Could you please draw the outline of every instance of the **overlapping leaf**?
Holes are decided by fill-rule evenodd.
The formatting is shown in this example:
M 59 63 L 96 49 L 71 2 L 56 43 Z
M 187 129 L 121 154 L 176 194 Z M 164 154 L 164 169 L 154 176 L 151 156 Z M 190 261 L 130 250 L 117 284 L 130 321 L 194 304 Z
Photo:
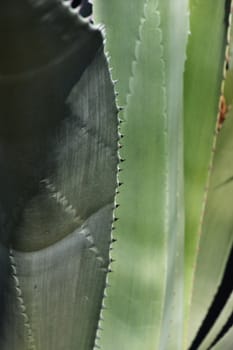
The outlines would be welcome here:
M 168 184 L 167 203 L 168 207 L 167 214 L 168 235 L 167 240 L 167 278 L 165 304 L 163 318 L 163 326 L 161 334 L 160 349 L 181 349 L 182 345 L 183 331 L 183 282 L 182 284 L 184 270 L 183 267 L 184 232 L 183 168 L 183 77 L 188 31 L 188 1 L 182 0 L 174 2 L 159 0 L 159 8 L 161 12 L 161 25 L 163 36 L 163 42 L 165 66 L 167 107 L 168 159 Z
M 108 268 L 113 206 L 116 186 L 118 126 L 117 111 L 113 86 L 103 50 L 102 39 L 100 32 L 83 23 L 77 16 L 63 9 L 60 5 L 48 7 L 41 3 L 24 2 L 22 6 L 12 8 L 13 16 L 19 17 L 13 30 L 6 20 L 5 36 L 10 38 L 5 54 L 11 63 L 13 49 L 19 54 L 15 56 L 17 71 L 11 71 L 11 64 L 1 65 L 0 86 L 0 119 L 1 171 L 0 194 L 1 216 L 0 229 L 1 271 L 1 304 L 3 300 L 2 287 L 7 286 L 6 315 L 0 315 L 5 325 L 0 338 L 0 349 L 5 350 L 61 350 L 68 349 L 93 350 Z M 21 45 L 19 50 L 15 42 L 25 34 L 25 26 L 28 34 L 26 44 L 34 40 L 36 50 L 28 57 Z M 9 260 L 2 254 L 8 242 L 11 246 Z M 51 48 L 45 54 L 38 49 L 46 43 Z M 9 262 L 10 275 L 4 276 L 4 264 Z M 5 3 L 5 12 L 12 20 L 10 5 Z M 34 38 L 40 38 L 38 44 Z
M 208 169 L 211 157 L 211 152 L 218 109 L 218 105 L 222 75 L 223 63 L 225 47 L 224 40 L 224 6 L 221 0 L 217 1 L 195 0 L 190 2 L 190 33 L 187 51 L 187 61 L 184 79 L 184 147 L 185 191 L 185 303 L 185 327 L 187 324 L 187 318 L 193 315 L 189 313 L 189 309 L 196 252 L 199 238 L 200 220 L 202 214 L 203 200 L 205 193 L 205 188 L 208 176 Z M 193 334 L 197 331 L 193 329 Z
M 232 154 L 233 150 L 232 135 L 233 130 L 232 123 L 232 112 L 230 112 L 219 134 L 214 137 L 213 142 L 213 162 L 210 163 L 207 198 L 205 205 L 204 216 L 201 223 L 197 258 L 194 279 L 189 325 L 189 345 L 199 328 L 214 297 L 221 282 L 225 267 L 231 248 L 233 240 L 232 233 L 232 201 L 231 184 L 226 182 L 232 175 L 233 170 L 232 161 Z M 227 72 L 225 88 L 221 91 L 226 97 L 226 103 L 232 104 L 233 100 L 232 81 L 232 73 L 231 69 Z M 226 309 L 225 314 L 230 313 L 229 309 Z M 219 10 L 222 10 L 222 4 L 219 5 Z M 187 235 L 191 233 L 188 230 Z
M 119 84 L 120 101 L 128 102 L 124 116 L 128 123 L 122 129 L 126 136 L 125 147 L 122 155 L 128 159 L 121 178 L 127 185 L 120 197 L 121 209 L 118 213 L 122 220 L 118 226 L 119 238 L 115 254 L 117 259 L 116 276 L 110 279 L 113 288 L 109 290 L 108 304 L 110 311 L 105 313 L 106 319 L 102 345 L 107 349 L 116 343 L 116 347 L 129 344 L 136 349 L 139 345 L 150 349 L 150 344 L 142 344 L 143 333 L 138 331 L 144 322 L 144 327 L 159 328 L 154 326 L 154 321 L 148 326 L 149 312 L 137 294 L 141 288 L 140 279 L 132 266 L 137 266 L 133 256 L 139 260 L 147 246 L 146 239 L 140 242 L 140 249 L 137 249 L 137 237 L 146 232 L 146 216 L 150 214 L 149 203 L 155 208 L 162 189 L 157 188 L 157 198 L 143 201 L 149 191 L 152 197 L 154 187 L 149 175 L 153 167 L 146 173 L 147 165 L 146 151 L 150 149 L 144 143 L 145 134 L 149 145 L 150 133 L 141 131 L 142 125 L 146 128 L 146 119 L 143 124 L 139 123 L 142 114 L 150 116 L 152 107 L 159 114 L 159 104 L 155 105 L 149 99 L 156 99 L 160 90 L 152 84 L 154 91 L 146 90 L 150 84 L 146 79 L 153 81 L 154 68 L 159 75 L 163 70 L 163 76 L 157 83 L 163 84 L 165 102 L 160 111 L 166 116 L 164 154 L 167 160 L 165 182 L 166 190 L 164 215 L 165 220 L 162 259 L 158 258 L 158 266 L 163 259 L 161 270 L 167 267 L 161 335 L 159 343 L 154 342 L 152 349 L 174 349 L 181 349 L 183 317 L 182 297 L 183 265 L 182 261 L 183 239 L 183 205 L 182 198 L 183 178 L 182 103 L 182 76 L 188 27 L 187 22 L 186 1 L 169 4 L 165 1 L 154 1 L 155 12 L 146 13 L 140 28 L 140 41 L 137 46 L 137 53 L 130 86 L 128 90 L 129 69 L 120 62 L 119 53 L 127 45 L 123 37 L 119 43 L 113 40 L 117 21 L 124 21 L 124 31 L 131 28 L 130 19 L 117 18 L 100 6 L 96 5 L 98 15 L 106 25 L 107 37 L 107 49 L 112 57 L 113 77 L 121 79 L 122 73 L 124 83 Z M 221 222 L 222 212 L 217 210 L 217 193 L 214 188 L 225 170 L 220 156 L 221 150 L 231 146 L 225 146 L 226 132 L 222 131 L 217 146 L 204 220 L 201 229 L 203 233 L 199 243 L 200 222 L 203 211 L 203 199 L 206 206 L 205 192 L 212 155 L 212 148 L 217 115 L 225 47 L 224 7 L 222 1 L 206 1 L 196 0 L 191 2 L 191 34 L 189 39 L 185 77 L 184 106 L 184 149 L 186 225 L 185 230 L 185 325 L 190 316 L 190 328 L 189 345 L 197 331 L 212 299 L 222 275 L 231 244 L 231 240 L 226 226 L 225 236 L 220 245 L 222 249 L 217 260 L 216 274 L 209 271 L 218 239 L 218 225 L 212 226 L 212 216 Z M 151 16 L 159 17 L 160 46 L 147 48 L 145 44 L 146 37 L 150 37 L 149 20 Z M 206 240 L 209 231 L 214 235 L 215 241 L 209 250 L 210 262 L 206 261 L 205 251 L 208 244 Z M 198 245 L 199 251 L 191 310 L 190 303 L 196 253 Z M 203 279 L 208 274 L 211 280 L 205 278 L 206 297 L 201 306 L 199 296 Z M 144 264 L 148 277 L 153 264 L 150 258 L 151 264 Z M 110 329 L 116 324 L 118 339 L 114 340 L 114 333 Z M 154 223 L 151 216 L 150 227 L 158 226 L 160 215 Z M 163 57 L 164 65 L 155 61 L 158 56 Z M 143 290 L 145 299 L 150 288 L 146 285 Z M 131 66 L 133 56 L 130 56 L 127 66 Z M 139 180 L 140 168 L 145 169 Z M 160 170 L 161 161 L 157 159 L 157 166 Z M 149 8 L 152 2 L 148 1 L 145 6 Z M 145 262 L 149 255 L 148 251 L 144 256 Z M 230 87 L 226 96 L 229 102 Z M 143 80 L 140 75 L 142 68 L 144 73 Z M 121 14 L 126 4 L 122 3 Z M 114 50 L 118 50 L 118 56 L 114 55 Z M 156 170 L 153 178 L 159 176 Z M 128 51 L 132 53 L 132 43 Z M 154 64 L 147 56 L 152 56 Z M 185 326 L 185 339 L 188 331 Z M 151 286 L 155 278 L 151 277 Z M 153 43 L 158 38 L 155 34 Z M 224 211 L 226 221 L 228 214 Z M 127 302 L 121 301 L 128 297 Z M 232 87 L 232 81 L 227 83 Z M 136 29 L 136 22 L 132 20 Z M 143 181 L 147 181 L 148 188 Z M 158 338 L 151 337 L 151 341 Z M 159 244 L 159 238 L 155 245 Z
M 144 348 L 151 350 L 158 346 L 159 336 L 159 326 L 161 322 L 165 282 L 165 260 L 166 254 L 165 229 L 167 160 L 167 152 L 166 113 L 164 62 L 162 61 L 163 51 L 161 44 L 160 16 L 155 1 L 148 1 L 145 5 L 139 31 L 140 39 L 136 47 L 136 60 L 133 65 L 133 76 L 130 82 L 130 94 L 124 114 L 127 122 L 122 128 L 125 138 L 122 156 L 128 158 L 124 164 L 121 179 L 126 184 L 119 195 L 120 208 L 117 214 L 121 217 L 115 236 L 119 238 L 114 251 L 114 257 L 117 261 L 112 278 L 109 279 L 111 285 L 106 302 L 108 309 L 104 314 L 105 319 L 101 343 L 104 349 L 126 349 L 130 347 L 136 350 Z M 128 33 L 121 40 L 128 40 Z M 127 3 L 121 3 L 122 7 L 127 7 Z M 123 19 L 128 23 L 131 17 Z M 108 40 L 112 40 L 109 34 Z
M 109 289 L 107 303 L 109 310 L 105 312 L 104 330 L 102 337 L 102 344 L 104 348 L 132 347 L 136 349 L 144 348 L 151 349 L 168 346 L 179 350 L 182 340 L 182 324 L 183 320 L 182 297 L 182 284 L 178 283 L 182 279 L 183 263 L 183 221 L 182 136 L 182 80 L 184 65 L 187 31 L 187 2 L 181 1 L 168 10 L 168 4 L 164 7 L 163 2 L 147 1 L 145 5 L 145 13 L 141 21 L 140 31 L 140 41 L 136 47 L 136 61 L 133 66 L 133 76 L 130 82 L 130 93 L 124 116 L 128 123 L 122 128 L 125 138 L 122 154 L 126 159 L 121 179 L 126 185 L 119 196 L 120 208 L 117 213 L 121 218 L 117 230 L 119 237 L 114 256 L 117 261 L 114 274 L 110 280 L 111 288 Z M 108 12 L 106 19 L 107 45 L 111 57 L 110 64 L 113 68 L 114 78 L 118 69 L 125 69 L 122 61 L 116 63 L 111 46 L 115 44 L 114 50 L 120 50 L 127 44 L 123 42 L 130 36 L 131 17 L 112 19 L 112 13 Z M 121 42 L 114 42 L 112 32 L 123 20 L 127 22 L 128 34 L 121 38 Z M 170 338 L 165 337 L 168 323 L 173 325 L 170 329 Z M 164 302 L 165 310 L 162 323 L 162 333 L 160 333 L 160 324 Z M 160 5 L 165 23 L 161 22 Z M 182 21 L 176 16 L 180 9 Z M 178 43 L 179 49 L 175 51 L 174 43 Z M 129 5 L 121 2 L 122 9 Z M 118 86 L 120 94 L 125 91 Z M 163 295 L 166 281 L 166 296 Z M 174 60 L 174 67 L 171 63 L 171 56 Z M 175 25 L 177 32 L 172 31 Z M 116 335 L 114 329 L 118 329 Z

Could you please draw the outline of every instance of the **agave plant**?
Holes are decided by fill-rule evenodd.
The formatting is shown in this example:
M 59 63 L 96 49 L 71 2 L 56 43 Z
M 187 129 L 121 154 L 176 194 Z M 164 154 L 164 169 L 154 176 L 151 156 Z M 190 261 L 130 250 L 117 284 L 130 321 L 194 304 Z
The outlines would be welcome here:
M 232 245 L 232 209 L 233 95 L 233 28 L 231 24 L 231 1 L 213 0 L 136 0 L 132 1 L 94 0 L 93 7 L 95 25 L 90 24 L 89 12 L 85 9 L 88 1 L 23 0 L 2 3 L 0 10 L 0 40 L 3 49 L 0 59 L 0 96 L 1 188 L 0 192 L 1 266 L 1 350 L 91 350 L 100 347 L 104 350 L 128 349 L 165 350 L 198 349 L 231 350 L 233 342 L 232 319 L 233 300 L 232 286 L 223 282 L 230 273 L 230 253 Z M 109 269 L 109 252 L 114 247 L 112 256 L 116 261 Z M 116 220 L 115 216 L 120 217 L 119 223 L 114 223 L 114 240 L 111 235 L 112 221 Z M 119 144 L 118 123 L 125 138 Z M 121 205 L 112 216 L 116 202 Z M 117 182 L 116 170 L 122 170 Z
M 117 79 L 118 104 L 124 106 L 121 116 L 123 121 L 121 129 L 125 136 L 121 156 L 126 159 L 119 180 L 124 183 L 117 200 L 120 204 L 117 214 L 120 219 L 114 235 L 118 240 L 113 253 L 116 262 L 114 274 L 109 279 L 111 286 L 108 291 L 107 309 L 104 313 L 103 333 L 99 344 L 105 349 L 178 349 L 221 349 L 231 349 L 233 345 L 232 314 L 232 282 L 225 282 L 232 274 L 232 260 L 230 256 L 233 238 L 232 229 L 232 107 L 233 98 L 232 71 L 232 52 L 233 42 L 231 21 L 232 1 L 181 0 L 173 1 L 155 0 L 127 2 L 95 0 L 94 5 L 95 22 L 103 24 L 106 35 L 106 52 L 112 72 L 113 79 Z

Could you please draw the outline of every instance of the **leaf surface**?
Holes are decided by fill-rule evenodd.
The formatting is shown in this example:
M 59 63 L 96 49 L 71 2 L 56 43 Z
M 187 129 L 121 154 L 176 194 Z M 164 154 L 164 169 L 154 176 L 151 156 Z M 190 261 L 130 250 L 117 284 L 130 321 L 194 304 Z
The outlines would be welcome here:
M 184 78 L 184 168 L 185 190 L 185 323 L 185 339 L 187 336 L 188 317 L 192 318 L 192 313 L 190 313 L 190 301 L 191 297 L 195 263 L 200 233 L 200 222 L 203 210 L 203 203 L 205 195 L 205 187 L 207 182 L 215 128 L 217 116 L 223 65 L 225 48 L 224 39 L 225 34 L 224 29 L 224 8 L 222 0 L 216 1 L 194 0 L 190 2 L 190 34 L 187 49 L 187 59 Z
M 126 159 L 122 166 L 123 170 L 119 180 L 125 183 L 120 189 L 120 194 L 117 200 L 120 204 L 116 214 L 120 218 L 115 235 L 118 240 L 114 249 L 114 271 L 109 280 L 111 286 L 108 290 L 108 297 L 106 301 L 107 309 L 104 313 L 103 331 L 100 342 L 103 349 L 125 349 L 132 348 L 136 350 L 144 348 L 151 350 L 158 348 L 160 323 L 162 318 L 166 270 L 166 210 L 167 151 L 165 79 L 161 30 L 160 25 L 160 18 L 156 1 L 146 1 L 139 29 L 140 40 L 136 47 L 136 60 L 133 64 L 133 75 L 130 81 L 130 93 L 124 115 L 127 122 L 123 124 L 121 130 L 125 136 L 121 156 Z M 128 39 L 130 32 L 126 32 L 119 42 L 115 43 L 117 50 L 121 42 Z M 124 59 L 117 63 L 124 66 Z M 121 2 L 123 7 L 129 4 Z M 112 40 L 109 33 L 107 39 Z M 113 60 L 113 75 L 115 66 Z M 132 17 L 127 18 L 128 23 Z M 119 90 L 121 94 L 121 84 Z
M 201 230 L 194 280 L 189 327 L 189 339 L 191 341 L 200 326 L 221 282 L 233 242 L 232 229 L 232 209 L 233 188 L 232 183 L 233 165 L 232 161 L 233 143 L 232 135 L 233 129 L 233 112 L 231 108 L 217 137 L 216 144 L 214 144 L 214 154 L 210 177 L 208 193 Z M 226 80 L 233 78 L 230 70 Z M 232 89 L 231 91 L 231 101 L 233 102 Z M 226 84 L 226 88 L 231 84 Z
M 161 26 L 163 38 L 163 45 L 164 51 L 167 109 L 167 124 L 168 146 L 167 144 L 168 159 L 167 170 L 168 168 L 167 205 L 167 259 L 167 267 L 166 286 L 165 303 L 163 317 L 163 323 L 160 342 L 160 349 L 181 349 L 182 345 L 183 331 L 183 282 L 182 284 L 184 269 L 183 263 L 184 253 L 184 226 L 183 159 L 183 76 L 186 53 L 186 47 L 189 27 L 188 14 L 188 1 L 182 0 L 174 2 L 159 0 L 159 9 L 161 13 Z
M 133 74 L 133 68 L 132 64 L 135 59 L 135 48 L 139 39 L 139 29 L 141 17 L 144 16 L 144 7 L 145 1 L 139 0 L 130 1 L 98 0 L 98 2 L 94 3 L 94 18 L 95 22 L 104 24 L 106 31 L 106 50 L 111 59 L 111 67 L 113 67 L 112 75 L 118 82 L 117 90 L 119 91 L 118 101 L 121 106 L 127 104 L 127 97 L 130 92 L 130 86 L 129 84 L 130 78 Z
M 183 308 L 183 289 L 179 282 L 183 273 L 183 208 L 182 147 L 183 143 L 182 114 L 183 75 L 185 55 L 185 46 L 188 30 L 187 1 L 182 1 L 166 10 L 163 2 L 147 1 L 139 32 L 140 40 L 136 47 L 136 60 L 133 64 L 133 74 L 131 79 L 127 105 L 123 117 L 127 122 L 121 129 L 125 136 L 121 155 L 126 159 L 120 179 L 125 184 L 120 190 L 119 198 L 120 208 L 116 213 L 120 218 L 116 233 L 120 235 L 113 254 L 116 259 L 114 274 L 109 280 L 111 285 L 106 302 L 108 309 L 105 313 L 104 330 L 101 341 L 103 348 L 120 348 L 126 349 L 130 346 L 136 349 L 144 348 L 153 349 L 168 347 L 179 349 L 182 342 Z M 110 54 L 114 77 L 120 67 L 124 73 L 124 64 L 121 60 L 116 66 L 115 57 L 109 46 L 116 45 L 115 50 L 121 51 L 130 34 L 131 18 L 127 18 L 128 33 L 118 42 L 114 42 L 111 32 L 116 24 L 110 22 L 111 16 L 109 12 L 106 21 L 107 44 Z M 168 323 L 171 324 L 169 341 L 166 337 Z M 180 50 L 175 50 L 174 44 L 177 39 Z M 125 90 L 117 85 L 120 94 Z M 181 10 L 181 21 L 176 15 Z M 128 6 L 123 1 L 121 7 Z M 173 31 L 174 25 L 178 31 Z M 114 329 L 118 329 L 116 335 Z
M 9 185 L 7 178 L 16 179 L 17 188 L 21 206 L 13 232 L 14 237 L 10 257 L 11 272 L 5 323 L 5 331 L 0 348 L 6 350 L 62 350 L 67 349 L 92 350 L 94 346 L 109 262 L 109 251 L 111 240 L 111 231 L 115 192 L 117 181 L 117 162 L 118 122 L 114 91 L 103 49 L 100 32 L 78 21 L 76 16 L 76 30 L 81 43 L 82 34 L 90 33 L 94 47 L 81 50 L 77 44 L 56 61 L 38 71 L 26 73 L 8 78 L 0 77 L 0 84 L 13 87 L 17 93 L 12 99 L 12 108 L 20 104 L 18 116 L 25 110 L 30 121 L 35 120 L 32 129 L 36 137 L 26 137 L 27 123 L 21 119 L 22 137 L 16 123 L 11 125 L 12 134 L 18 136 L 13 141 L 1 136 L 1 145 L 5 157 L 0 158 L 5 167 L 1 174 L 6 174 L 5 188 L 1 182 L 1 206 L 6 203 L 12 207 L 2 208 L 14 213 L 17 203 L 10 197 L 13 190 Z M 39 106 L 39 114 L 44 111 L 43 118 L 47 117 L 41 139 L 33 105 Z M 76 70 L 77 56 L 86 63 L 81 72 Z M 26 199 L 21 201 L 26 189 L 33 183 L 34 187 Z M 6 193 L 7 202 L 3 201 L 2 193 Z M 24 96 L 25 91 L 28 91 L 27 99 L 19 98 Z M 14 116 L 9 108 L 8 113 L 13 118 Z M 37 83 L 37 94 L 33 91 Z M 11 157 L 6 157 L 6 149 Z M 51 84 L 55 89 L 49 91 Z M 80 57 L 80 51 L 86 58 Z M 0 120 L 3 124 L 3 113 Z M 15 167 L 14 158 L 18 163 Z M 80 33 L 78 23 L 82 29 Z

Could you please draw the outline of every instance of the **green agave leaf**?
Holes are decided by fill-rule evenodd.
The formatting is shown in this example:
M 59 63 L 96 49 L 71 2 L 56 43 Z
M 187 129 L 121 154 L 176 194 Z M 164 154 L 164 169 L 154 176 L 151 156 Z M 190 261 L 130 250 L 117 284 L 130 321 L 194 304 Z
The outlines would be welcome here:
M 95 22 L 104 24 L 106 28 L 106 48 L 111 57 L 111 67 L 113 67 L 113 78 L 118 80 L 117 90 L 119 91 L 118 101 L 120 105 L 125 105 L 127 101 L 127 96 L 130 92 L 129 81 L 132 74 L 132 63 L 135 58 L 135 46 L 138 39 L 139 41 L 139 33 L 138 29 L 140 25 L 140 20 L 143 15 L 144 17 L 144 5 L 145 1 L 139 0 L 129 1 L 99 0 L 94 3 L 94 16 Z
M 183 282 L 182 284 L 184 271 L 183 260 L 184 256 L 183 252 L 184 248 L 184 218 L 183 185 L 183 79 L 186 46 L 189 26 L 188 15 L 188 1 L 182 0 L 174 2 L 159 0 L 159 9 L 161 12 L 161 26 L 163 38 L 163 42 L 165 66 L 165 73 L 167 106 L 168 162 L 167 166 L 168 171 L 167 202 L 167 235 L 167 274 L 165 304 L 163 316 L 163 323 L 160 342 L 160 349 L 181 349 L 183 336 Z
M 183 312 L 183 289 L 180 281 L 183 277 L 183 243 L 184 237 L 182 157 L 183 138 L 182 115 L 183 75 L 185 55 L 185 48 L 188 30 L 187 2 L 182 0 L 171 6 L 166 2 L 147 1 L 145 5 L 145 16 L 141 19 L 140 40 L 136 48 L 136 61 L 133 65 L 133 76 L 130 81 L 130 93 L 124 116 L 128 123 L 121 128 L 125 136 L 124 147 L 121 153 L 126 160 L 120 180 L 127 185 L 121 189 L 119 198 L 120 208 L 117 213 L 120 219 L 117 229 L 119 240 L 115 248 L 114 258 L 117 260 L 113 276 L 109 278 L 111 286 L 108 292 L 107 305 L 109 310 L 104 313 L 106 319 L 103 325 L 105 330 L 100 343 L 104 349 L 115 348 L 154 349 L 161 348 L 180 349 L 182 342 Z M 120 42 L 114 42 L 111 32 L 116 25 L 114 21 L 110 24 L 111 14 L 106 20 L 107 41 L 112 40 L 117 50 L 121 50 L 122 41 L 127 40 L 130 33 L 121 38 Z M 113 60 L 113 76 L 116 65 L 114 56 L 110 48 L 110 54 Z M 125 64 L 118 61 L 119 69 Z M 130 28 L 130 16 L 127 26 Z M 118 90 L 121 94 L 121 84 Z M 166 289 L 163 295 L 166 282 Z
M 140 39 L 136 47 L 136 60 L 133 64 L 133 76 L 130 81 L 130 94 L 124 115 L 127 121 L 121 129 L 125 136 L 122 156 L 127 158 L 120 178 L 126 185 L 121 187 L 119 198 L 120 207 L 117 213 L 120 217 L 115 236 L 119 238 L 114 250 L 114 257 L 116 261 L 113 274 L 109 280 L 111 287 L 108 291 L 108 297 L 106 301 L 107 309 L 104 313 L 105 322 L 103 323 L 104 331 L 101 337 L 100 345 L 104 349 L 126 349 L 130 348 L 137 350 L 144 348 L 151 350 L 158 348 L 159 340 L 159 330 L 162 317 L 162 313 L 166 275 L 166 221 L 167 205 L 166 201 L 167 181 L 167 137 L 164 63 L 162 59 L 163 53 L 161 42 L 160 16 L 155 1 L 147 1 L 144 7 L 144 11 L 139 30 Z M 121 39 L 127 41 L 129 35 L 126 31 Z M 124 59 L 120 62 L 124 66 Z M 109 34 L 108 40 L 112 40 Z
M 96 328 L 98 324 L 103 292 L 105 285 L 106 265 L 108 264 L 107 249 L 108 242 L 110 241 L 112 205 L 108 205 L 94 214 L 78 229 L 72 231 L 64 238 L 58 242 L 46 248 L 31 252 L 11 251 L 12 282 L 8 300 L 8 314 L 4 341 L 0 349 L 7 350 L 21 350 L 30 349 L 35 350 L 64 349 L 77 350 L 75 349 L 89 350 L 93 349 L 95 338 Z
M 233 308 L 233 293 L 231 293 L 231 295 L 228 300 L 221 313 L 205 339 L 202 343 L 200 347 L 200 350 L 204 350 L 209 349 L 209 348 L 221 331 L 229 318 L 231 316 Z M 224 349 L 226 348 L 221 348 Z
M 185 329 L 188 323 L 187 319 L 193 315 L 190 312 L 190 302 L 194 270 L 197 248 L 199 239 L 200 219 L 202 213 L 203 201 L 208 174 L 208 169 L 210 161 L 215 127 L 218 110 L 218 105 L 222 75 L 222 71 L 225 48 L 224 41 L 224 5 L 222 0 L 213 1 L 211 0 L 194 0 L 190 2 L 190 33 L 187 50 L 187 60 L 184 78 L 184 159 L 185 181 L 185 274 Z M 192 334 L 196 331 L 193 328 Z M 187 337 L 187 328 L 185 333 Z
M 233 171 L 232 157 L 233 147 L 233 141 L 232 137 L 233 129 L 233 113 L 231 109 L 217 139 L 216 150 L 213 163 L 206 206 L 203 221 L 194 280 L 194 284 L 191 307 L 191 315 L 189 325 L 189 339 L 192 340 L 203 320 L 206 312 L 212 301 L 223 276 L 225 266 L 233 243 L 232 228 L 232 209 L 233 188 L 231 179 Z

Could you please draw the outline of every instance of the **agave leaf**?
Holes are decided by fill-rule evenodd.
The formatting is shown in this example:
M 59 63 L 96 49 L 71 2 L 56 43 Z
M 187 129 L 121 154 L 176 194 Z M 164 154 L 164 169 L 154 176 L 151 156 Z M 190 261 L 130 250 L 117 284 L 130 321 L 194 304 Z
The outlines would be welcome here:
M 209 188 L 207 202 L 202 227 L 202 236 L 201 234 L 198 253 L 191 307 L 191 315 L 189 325 L 189 335 L 190 343 L 193 338 L 205 316 L 206 311 L 209 307 L 220 284 L 233 241 L 232 230 L 232 181 L 231 181 L 233 170 L 232 160 L 233 144 L 232 140 L 233 124 L 233 114 L 231 110 L 218 136 Z
M 120 178 L 126 185 L 121 187 L 119 198 L 120 207 L 116 214 L 121 217 L 117 226 L 116 234 L 119 238 L 114 250 L 114 257 L 116 261 L 113 274 L 109 280 L 111 287 L 108 291 L 108 297 L 106 301 L 107 309 L 104 313 L 105 322 L 103 324 L 104 331 L 101 337 L 100 344 L 103 349 L 124 349 L 132 348 L 136 350 L 144 348 L 151 350 L 158 348 L 159 336 L 159 328 L 161 321 L 165 282 L 166 246 L 165 240 L 166 228 L 165 218 L 166 210 L 167 152 L 166 114 L 164 62 L 162 61 L 163 51 L 161 44 L 160 16 L 157 10 L 155 1 L 147 1 L 144 7 L 143 17 L 141 18 L 139 32 L 140 39 L 136 47 L 136 60 L 133 64 L 133 76 L 130 81 L 130 94 L 124 114 L 127 121 L 121 129 L 125 136 L 122 156 L 127 158 Z M 126 33 L 116 45 L 117 49 L 122 41 L 127 41 L 130 34 Z M 126 19 L 128 23 L 132 16 Z M 107 40 L 111 40 L 110 33 Z M 124 65 L 124 59 L 120 63 Z
M 46 350 L 61 350 L 68 349 L 93 350 L 105 285 L 105 281 L 109 263 L 109 249 L 111 241 L 112 214 L 116 187 L 118 124 L 114 91 L 103 49 L 101 34 L 69 13 L 68 17 L 69 29 L 75 24 L 72 30 L 72 37 L 62 35 L 66 43 L 71 38 L 72 47 L 60 47 L 59 55 L 47 65 L 37 69 L 0 77 L 2 102 L 9 91 L 9 86 L 14 88 L 14 94 L 7 110 L 8 114 L 13 120 L 22 117 L 19 130 L 16 125 L 8 125 L 1 108 L 1 123 L 5 128 L 1 128 L 1 145 L 4 151 L 8 151 L 12 158 L 1 158 L 3 168 L 7 176 L 16 180 L 19 197 L 24 195 L 24 190 L 32 181 L 36 188 L 21 204 L 20 213 L 13 231 L 14 238 L 10 255 L 11 277 L 7 303 L 7 313 L 4 336 L 1 340 L 1 350 L 23 350 L 27 349 Z M 45 23 L 55 29 L 55 34 L 60 33 L 60 24 L 65 25 L 67 17 L 60 19 L 65 13 L 52 12 L 43 25 L 43 32 Z M 39 133 L 42 121 L 35 118 L 46 118 L 43 133 L 50 127 L 45 145 Z M 1 185 L 1 202 L 6 187 L 9 199 L 12 190 L 6 180 Z M 28 124 L 37 137 L 27 137 Z M 16 203 L 9 201 L 12 206 L 13 215 Z M 46 155 L 38 156 L 46 147 Z M 18 161 L 18 169 L 11 159 Z M 78 39 L 74 40 L 74 30 Z
M 160 349 L 181 349 L 183 336 L 183 282 L 182 284 L 184 269 L 183 263 L 184 253 L 184 222 L 183 179 L 183 76 L 189 24 L 188 21 L 188 1 L 182 0 L 174 2 L 159 0 L 159 8 L 161 12 L 161 26 L 163 38 L 163 42 L 165 66 L 165 81 L 167 104 L 167 126 L 168 144 L 167 148 L 168 156 L 168 162 L 167 167 L 168 171 L 167 200 L 167 244 L 167 273 L 165 301 L 163 316 L 163 323 L 161 332 Z
M 138 39 L 139 41 L 139 33 L 138 29 L 140 25 L 140 20 L 143 15 L 144 17 L 144 5 L 145 1 L 138 0 L 130 1 L 98 0 L 99 1 L 94 2 L 94 18 L 96 22 L 104 24 L 106 31 L 106 49 L 111 58 L 111 67 L 114 67 L 112 74 L 114 79 L 118 80 L 117 90 L 119 91 L 118 101 L 121 106 L 125 105 L 127 100 L 127 96 L 130 92 L 129 81 L 132 74 L 132 63 L 135 58 L 135 46 Z
M 108 262 L 108 248 L 110 239 L 111 225 L 112 205 L 107 205 L 89 217 L 79 229 L 74 230 L 61 240 L 45 249 L 41 249 L 35 252 L 26 252 L 12 251 L 11 258 L 13 280 L 9 297 L 8 319 L 5 339 L 1 349 L 24 350 L 28 348 L 42 350 L 56 349 L 60 350 L 67 349 L 76 350 L 74 349 L 92 350 L 94 345 L 96 328 L 98 324 L 103 292 L 105 285 L 105 278 Z
M 231 232 L 232 222 L 230 207 L 231 203 L 230 185 L 225 181 L 232 176 L 231 155 L 233 145 L 232 142 L 232 109 L 228 107 L 232 105 L 233 99 L 232 87 L 233 81 L 232 68 L 231 65 L 225 75 L 225 80 L 221 88 L 221 93 L 224 94 L 229 111 L 227 115 L 227 121 L 224 123 L 220 133 L 215 135 L 213 143 L 213 159 L 209 169 L 210 175 L 208 186 L 207 200 L 205 204 L 205 209 L 200 230 L 200 234 L 195 272 L 193 284 L 192 303 L 191 302 L 189 329 L 189 345 L 193 339 L 194 336 L 201 324 L 220 283 L 223 275 L 225 266 L 230 252 L 233 240 Z M 231 41 L 230 46 L 230 51 L 233 44 Z M 232 29 L 230 27 L 228 37 Z
M 232 313 L 233 307 L 233 294 L 232 292 L 226 304 L 220 314 L 215 323 L 206 337 L 202 343 L 200 347 L 200 350 L 204 350 L 209 349 L 209 348 L 215 340 L 218 335 L 219 335 Z
M 223 2 L 220 0 L 214 2 L 210 0 L 194 0 L 190 2 L 190 33 L 187 50 L 187 60 L 184 78 L 184 158 L 185 180 L 185 252 L 185 325 L 187 325 L 187 319 L 193 315 L 190 312 L 190 301 L 194 269 L 197 247 L 199 239 L 199 233 L 200 218 L 202 213 L 203 201 L 208 174 L 208 169 L 210 160 L 217 114 L 219 98 L 225 47 L 224 42 L 224 9 Z
M 114 256 L 117 261 L 114 275 L 110 280 L 111 287 L 107 301 L 108 309 L 104 314 L 106 319 L 101 344 L 104 349 L 126 347 L 155 349 L 167 347 L 179 349 L 182 342 L 183 311 L 182 307 L 183 299 L 181 279 L 183 271 L 183 215 L 182 140 L 182 91 L 186 40 L 188 32 L 187 1 L 181 1 L 170 7 L 162 2 L 148 1 L 145 5 L 145 14 L 140 27 L 140 40 L 136 49 L 136 60 L 130 85 L 130 93 L 124 116 L 128 123 L 122 127 L 125 138 L 122 154 L 126 161 L 120 178 L 127 185 L 121 189 L 119 198 L 120 208 L 117 214 L 121 218 L 117 227 L 119 239 Z M 106 19 L 107 43 L 109 48 L 108 39 L 113 41 L 110 34 L 116 24 L 110 22 L 111 15 Z M 129 38 L 130 32 L 115 43 L 117 50 L 121 50 L 121 43 Z M 113 76 L 115 65 L 114 56 L 110 49 L 110 54 L 113 59 Z M 174 45 L 177 39 L 179 50 L 175 50 Z M 124 72 L 124 63 L 117 68 Z M 126 21 L 129 29 L 131 25 L 129 17 Z M 165 302 L 165 313 L 162 317 L 162 308 Z M 166 334 L 169 322 L 170 337 Z M 162 336 L 159 330 L 162 318 Z M 177 12 L 181 13 L 181 19 L 176 16 Z M 166 280 L 166 295 L 163 294 Z M 147 277 L 146 281 L 142 279 L 144 273 Z M 175 62 L 172 68 L 171 56 Z M 163 13 L 160 17 L 160 5 Z M 117 336 L 113 330 L 118 329 Z M 175 25 L 177 32 L 172 31 Z M 167 267 L 167 275 L 163 275 Z M 121 94 L 121 84 L 118 90 Z

